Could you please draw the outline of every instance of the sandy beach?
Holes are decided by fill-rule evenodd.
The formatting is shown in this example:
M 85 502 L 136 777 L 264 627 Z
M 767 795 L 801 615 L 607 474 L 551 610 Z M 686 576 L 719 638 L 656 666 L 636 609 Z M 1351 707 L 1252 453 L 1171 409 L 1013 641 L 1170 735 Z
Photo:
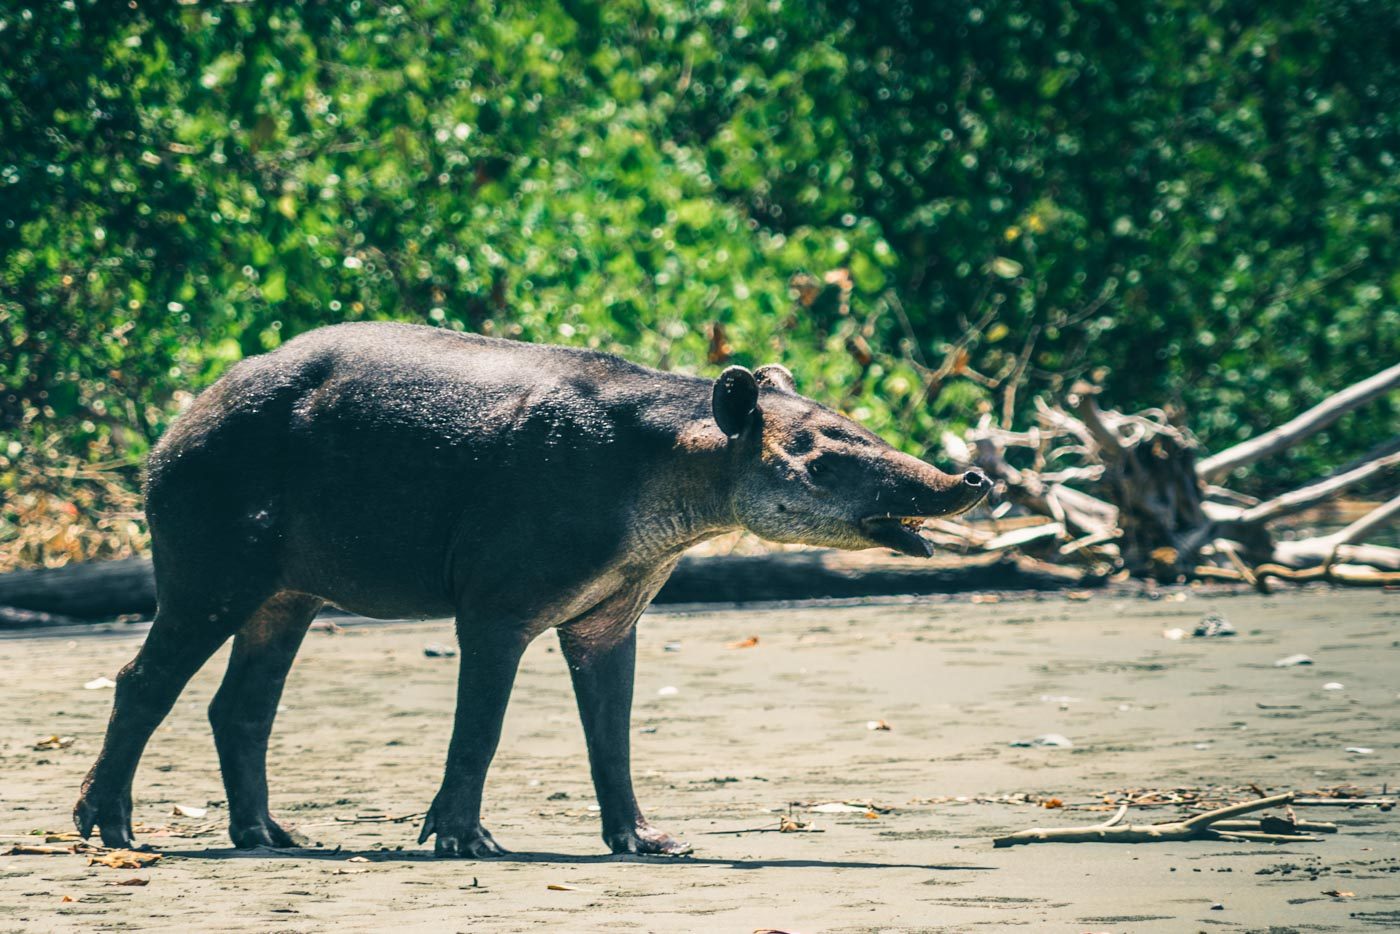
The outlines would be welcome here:
M 456 661 L 424 655 L 427 643 L 454 643 L 450 622 L 358 624 L 310 634 L 288 684 L 269 759 L 273 812 L 312 844 L 294 851 L 234 851 L 226 838 L 223 792 L 205 713 L 228 650 L 204 668 L 153 741 L 135 781 L 137 836 L 164 856 L 143 870 L 90 866 L 85 854 L 0 856 L 0 930 L 409 930 L 886 931 L 1365 931 L 1400 926 L 1400 810 L 1309 808 L 1304 818 L 1335 821 L 1341 830 L 1309 843 L 1042 844 L 994 850 L 992 837 L 1034 826 L 1069 826 L 1103 821 L 1126 791 L 1154 790 L 1212 801 L 1239 800 L 1260 791 L 1394 788 L 1400 774 L 1400 594 L 1318 589 L 1269 596 L 1171 591 L 1154 600 L 1123 592 L 977 603 L 964 599 L 652 612 L 642 620 L 632 748 L 639 797 L 653 822 L 695 845 L 691 859 L 623 859 L 605 855 L 568 677 L 551 634 L 526 654 L 487 791 L 484 822 L 514 857 L 494 862 L 437 861 L 417 842 L 420 815 L 436 791 L 451 725 Z M 0 642 L 0 849 L 72 830 L 69 811 L 100 743 L 112 689 L 85 684 L 114 676 L 141 642 L 139 626 L 99 632 L 12 636 Z M 1190 632 L 1208 613 L 1223 615 L 1238 635 L 1195 639 Z M 1191 811 L 1172 803 L 1135 806 L 1130 821 L 1166 820 Z M 1066 737 L 1072 747 L 1012 746 L 1047 733 Z M 1280 668 L 1274 662 L 1301 652 L 1314 663 Z M 777 832 L 785 814 L 803 829 Z

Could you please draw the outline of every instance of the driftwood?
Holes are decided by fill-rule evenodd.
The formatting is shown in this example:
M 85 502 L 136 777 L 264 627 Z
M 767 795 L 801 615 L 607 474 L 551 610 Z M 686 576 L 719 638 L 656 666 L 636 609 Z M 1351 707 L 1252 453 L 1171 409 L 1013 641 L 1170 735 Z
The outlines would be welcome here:
M 1343 415 L 1377 398 L 1400 385 L 1400 363 L 1391 367 L 1336 394 L 1286 424 L 1201 461 L 1199 468 L 1201 477 L 1208 482 L 1218 481 L 1239 467 L 1255 462 L 1285 449 L 1329 426 Z
M 1019 529 L 1012 535 L 985 537 L 966 533 L 961 541 L 969 553 L 1009 543 L 1027 552 L 1095 567 L 1120 564 L 1135 574 L 1173 581 L 1195 577 L 1242 581 L 1265 590 L 1269 580 L 1326 580 L 1355 585 L 1391 585 L 1400 569 L 1400 548 L 1364 543 L 1365 536 L 1400 519 L 1400 497 L 1390 500 L 1339 532 L 1297 541 L 1278 540 L 1270 525 L 1400 468 L 1400 438 L 1392 439 L 1323 478 L 1262 502 L 1219 485 L 1221 477 L 1318 432 L 1342 416 L 1400 385 L 1400 364 L 1338 393 L 1285 426 L 1207 458 L 1199 442 L 1180 421 L 1157 408 L 1131 415 L 1100 407 L 1095 386 L 1077 382 L 1059 406 L 1037 398 L 1037 425 L 1023 432 L 996 425 L 988 413 L 965 436 L 943 435 L 944 454 L 957 465 L 979 467 L 995 480 L 1004 500 L 1048 521 L 1037 531 Z M 943 545 L 957 532 L 943 522 L 935 540 Z
M 1104 574 L 1048 563 L 1025 556 L 992 552 L 965 557 L 942 557 L 929 560 L 865 552 L 814 550 L 747 556 L 685 556 L 654 602 L 660 604 L 773 601 L 802 599 L 950 593 L 980 590 L 1020 590 L 1041 591 L 1092 587 L 1104 583 Z M 155 608 L 155 591 L 149 559 L 133 559 L 0 574 L 0 629 L 109 620 L 124 616 L 151 617 Z
M 988 590 L 1059 590 L 1101 585 L 1106 576 L 1021 556 L 992 554 L 952 559 L 927 559 L 886 556 L 876 553 L 815 550 L 751 556 L 685 557 L 655 600 L 657 604 L 768 601 L 816 598 L 847 598 L 894 594 L 913 595 Z
M 1300 512 L 1400 463 L 1400 453 L 1395 453 L 1363 464 L 1341 473 L 1335 473 L 1323 479 L 1286 493 L 1271 500 L 1231 512 L 1227 509 L 1217 509 L 1214 517 L 1220 520 L 1232 520 L 1248 525 L 1264 523 Z
M 155 590 L 152 566 L 149 558 L 134 558 L 98 562 L 71 564 L 59 568 L 16 571 L 0 576 L 0 606 L 49 615 L 52 622 L 65 622 L 64 618 L 83 620 L 110 619 L 125 615 L 151 616 L 155 609 Z
M 1222 840 L 1238 842 L 1304 842 L 1317 840 L 1306 832 L 1335 832 L 1335 825 L 1298 821 L 1290 815 L 1287 819 L 1271 818 L 1247 821 L 1233 820 L 1240 815 L 1292 803 L 1296 798 L 1292 792 L 1220 808 L 1177 821 L 1142 825 L 1122 824 L 1129 808 L 1125 803 L 1107 822 L 1083 827 L 1059 828 L 1032 828 L 994 839 L 994 846 L 1000 848 L 1023 844 L 1050 842 L 1072 843 L 1085 842 L 1134 843 L 1195 840 Z
M 1400 549 L 1384 546 L 1357 544 L 1358 540 L 1371 531 L 1395 520 L 1400 513 L 1400 496 L 1397 496 L 1334 534 L 1296 542 L 1280 542 L 1275 547 L 1276 561 L 1291 567 L 1303 567 L 1325 562 L 1332 559 L 1371 565 L 1390 571 L 1400 571 Z

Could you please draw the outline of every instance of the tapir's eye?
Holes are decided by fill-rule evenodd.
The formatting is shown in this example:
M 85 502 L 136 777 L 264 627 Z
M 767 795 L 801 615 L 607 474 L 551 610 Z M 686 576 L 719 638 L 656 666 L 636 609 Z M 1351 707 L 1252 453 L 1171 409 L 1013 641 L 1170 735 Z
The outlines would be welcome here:
M 811 460 L 808 465 L 808 472 L 809 476 L 816 480 L 824 479 L 831 471 L 834 465 L 835 458 L 829 454 L 822 454 Z

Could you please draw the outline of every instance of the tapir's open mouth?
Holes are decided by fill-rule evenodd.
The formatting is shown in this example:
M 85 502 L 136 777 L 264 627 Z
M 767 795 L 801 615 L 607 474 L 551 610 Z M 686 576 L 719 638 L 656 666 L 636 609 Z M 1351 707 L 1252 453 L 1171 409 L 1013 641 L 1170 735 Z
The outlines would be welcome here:
M 861 520 L 862 531 L 873 542 L 901 553 L 917 557 L 930 557 L 933 551 L 932 545 L 921 536 L 918 531 L 926 520 L 922 517 L 872 516 Z
M 905 554 L 917 557 L 930 557 L 933 552 L 932 544 L 920 535 L 919 531 L 930 516 L 900 516 L 884 514 L 865 517 L 860 523 L 862 531 L 872 542 Z M 937 513 L 937 517 L 950 517 L 971 509 L 984 499 L 990 485 L 983 480 L 980 484 L 974 485 L 955 508 Z

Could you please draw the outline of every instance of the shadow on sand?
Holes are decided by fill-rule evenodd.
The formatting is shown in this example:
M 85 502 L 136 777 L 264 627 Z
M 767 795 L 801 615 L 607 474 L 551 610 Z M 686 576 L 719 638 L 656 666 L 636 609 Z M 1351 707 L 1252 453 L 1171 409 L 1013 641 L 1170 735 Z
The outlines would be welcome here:
M 499 857 L 483 860 L 460 860 L 456 862 L 481 864 L 520 863 L 581 865 L 616 863 L 639 863 L 658 866 L 682 867 L 691 866 L 716 866 L 734 869 L 796 868 L 871 869 L 908 869 L 953 872 L 990 871 L 998 867 L 978 865 L 949 865 L 841 860 L 799 859 L 731 859 L 684 856 L 679 857 L 601 854 L 570 854 L 547 852 L 512 852 Z M 340 861 L 361 857 L 371 863 L 431 863 L 440 861 L 428 850 L 407 850 L 403 851 L 296 848 L 278 849 L 263 847 L 245 850 L 224 847 L 199 849 L 160 849 L 163 855 L 174 858 L 219 860 L 234 859 L 270 859 Z

